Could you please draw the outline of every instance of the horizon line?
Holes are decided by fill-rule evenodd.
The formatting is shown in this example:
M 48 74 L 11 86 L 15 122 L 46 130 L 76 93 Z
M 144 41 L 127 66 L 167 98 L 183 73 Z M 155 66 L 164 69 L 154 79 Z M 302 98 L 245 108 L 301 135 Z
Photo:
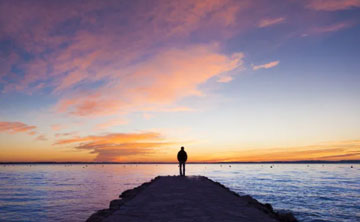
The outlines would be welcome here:
M 189 162 L 186 164 L 271 164 L 278 163 L 276 164 L 297 163 L 310 163 L 308 164 L 315 163 L 360 163 L 360 159 L 358 160 L 310 160 L 288 161 L 225 161 L 203 162 L 199 161 L 193 162 Z M 138 162 L 134 161 L 128 162 L 106 161 L 51 161 L 3 161 L 5 162 L 0 162 L 0 165 L 13 164 L 178 164 L 178 162 L 155 162 L 157 161 L 149 162 Z

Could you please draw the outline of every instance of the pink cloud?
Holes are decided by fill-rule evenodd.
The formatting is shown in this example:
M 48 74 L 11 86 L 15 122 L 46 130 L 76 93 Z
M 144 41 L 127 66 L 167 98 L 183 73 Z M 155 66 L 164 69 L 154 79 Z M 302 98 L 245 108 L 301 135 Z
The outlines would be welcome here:
M 40 136 L 36 137 L 36 140 L 41 141 L 45 141 L 48 139 L 44 136 L 46 135 L 38 135 Z
M 70 98 L 63 98 L 57 105 L 57 110 L 61 112 L 66 112 L 80 116 L 101 115 L 112 114 L 120 111 L 124 112 L 135 111 L 146 111 L 151 107 L 156 107 L 161 111 L 166 107 L 176 102 L 178 99 L 189 96 L 201 96 L 202 92 L 198 90 L 198 86 L 213 77 L 242 66 L 242 62 L 243 54 L 239 53 L 228 56 L 218 53 L 215 45 L 203 45 L 189 47 L 182 49 L 170 49 L 160 52 L 146 61 L 139 63 L 124 71 L 127 75 L 120 73 L 114 75 L 113 80 L 106 85 L 91 92 L 79 93 Z
M 322 33 L 331 32 L 335 32 L 341 30 L 350 26 L 352 25 L 349 23 L 335 23 L 337 24 L 327 25 L 329 26 L 317 27 L 312 30 L 312 31 L 316 33 Z
M 222 83 L 226 83 L 232 81 L 233 79 L 231 76 L 227 75 L 223 75 L 219 76 L 219 77 L 217 81 L 218 82 Z
M 309 8 L 316 10 L 333 11 L 340 10 L 344 10 L 357 7 L 360 7 L 360 0 L 310 0 L 307 6 Z
M 277 66 L 279 63 L 279 61 L 272 61 L 274 62 L 270 62 L 265 64 L 259 65 L 255 65 L 251 68 L 253 68 L 253 70 L 263 69 L 267 69 Z
M 32 130 L 36 129 L 36 126 L 33 126 L 29 125 L 19 122 L 0 122 L 0 132 L 6 132 L 12 134 L 18 133 L 27 132 L 31 135 L 37 134 Z
M 190 32 L 202 30 L 205 32 L 214 30 L 212 26 L 221 26 L 225 29 L 236 21 L 236 16 L 240 10 L 245 10 L 250 1 L 237 2 L 230 0 L 219 1 L 215 0 L 206 0 L 202 1 L 170 1 L 159 4 L 136 4 L 136 7 L 129 7 L 125 9 L 116 1 L 77 3 L 79 2 L 48 2 L 44 1 L 32 2 L 21 2 L 17 4 L 1 3 L 0 12 L 0 25 L 3 33 L 13 38 L 18 45 L 31 53 L 41 54 L 46 52 L 46 56 L 34 57 L 29 63 L 14 57 L 12 64 L 20 64 L 26 71 L 24 76 L 6 84 L 5 91 L 18 90 L 32 91 L 39 90 L 43 87 L 50 87 L 57 93 L 61 93 L 83 83 L 90 83 L 103 80 L 109 76 L 113 77 L 127 65 L 140 57 L 154 53 L 152 45 L 188 36 Z M 94 13 L 111 7 L 122 13 L 106 13 L 94 20 Z M 79 25 L 69 23 L 73 20 L 78 20 Z M 73 32 L 65 32 L 66 28 L 71 29 L 73 24 Z M 126 26 L 118 25 L 125 22 Z
M 263 2 L 227 0 L 221 1 L 215 0 L 193 1 L 189 0 L 179 1 L 162 1 L 158 4 L 137 4 L 124 8 L 116 1 L 89 1 L 85 3 L 74 1 L 69 2 L 59 1 L 41 1 L 31 2 L 23 1 L 16 4 L 5 2 L 0 2 L 0 21 L 1 33 L 8 38 L 12 39 L 17 46 L 32 55 L 38 55 L 28 61 L 22 60 L 18 54 L 7 55 L 7 63 L 4 68 L 7 77 L 0 81 L 5 82 L 4 91 L 16 90 L 30 92 L 46 88 L 59 95 L 66 94 L 71 96 L 74 89 L 85 89 L 91 85 L 97 86 L 117 78 L 122 78 L 135 69 L 137 63 L 167 49 L 169 45 L 176 45 L 182 48 L 189 44 L 189 36 L 194 37 L 204 44 L 215 41 L 220 42 L 236 34 L 244 32 L 255 25 L 252 23 L 267 14 L 267 18 L 260 21 L 258 27 L 265 27 L 283 22 L 286 17 L 278 17 L 279 13 L 275 13 Z M 329 1 L 311 1 L 310 5 L 333 4 L 341 4 L 333 2 L 345 2 L 346 7 L 359 5 L 357 0 Z M 92 100 L 83 103 L 84 109 L 101 106 L 107 106 L 112 101 L 104 101 L 93 104 Z M 16 65 L 25 72 L 24 77 L 11 72 L 11 65 Z M 99 12 L 111 8 L 115 11 L 99 15 L 95 16 Z
M 269 18 L 261 20 L 258 24 L 258 27 L 262 28 L 275 25 L 281 23 L 285 21 L 285 18 L 283 17 L 279 17 L 277 18 Z
M 266 27 L 284 22 L 286 17 L 288 21 L 291 17 L 281 11 L 274 11 L 265 4 L 258 4 L 251 0 L 239 1 L 228 0 L 180 1 L 161 1 L 161 4 L 135 4 L 123 9 L 117 1 L 90 1 L 85 3 L 57 1 L 20 2 L 16 4 L 5 2 L 0 2 L 0 20 L 1 34 L 13 40 L 14 44 L 31 55 L 29 59 L 22 59 L 20 54 L 13 53 L 5 58 L 8 64 L 2 68 L 7 78 L 0 78 L 7 93 L 13 90 L 29 92 L 45 89 L 53 93 L 58 100 L 55 108 L 58 112 L 79 116 L 99 116 L 116 114 L 120 111 L 125 114 L 133 111 L 148 112 L 172 111 L 167 107 L 178 107 L 177 103 L 181 98 L 205 95 L 198 87 L 213 78 L 222 83 L 231 81 L 232 77 L 227 72 L 242 66 L 242 54 L 229 55 L 222 51 L 221 43 L 254 27 L 260 18 L 266 18 L 259 22 L 258 27 Z M 11 65 L 19 66 L 24 72 L 24 76 L 11 72 Z M 264 64 L 253 68 L 269 68 L 278 64 Z M 104 122 L 102 126 L 111 126 L 110 122 Z M 194 39 L 198 39 L 196 44 L 189 44 Z M 326 30 L 337 29 L 329 26 Z M 114 10 L 108 12 L 109 7 Z M 219 42 L 216 47 L 214 42 Z

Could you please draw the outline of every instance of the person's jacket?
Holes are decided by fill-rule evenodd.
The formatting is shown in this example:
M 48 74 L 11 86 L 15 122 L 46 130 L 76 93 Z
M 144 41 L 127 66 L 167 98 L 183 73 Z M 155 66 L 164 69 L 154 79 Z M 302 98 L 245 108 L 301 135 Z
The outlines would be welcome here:
M 178 153 L 177 158 L 179 162 L 186 162 L 187 158 L 187 154 L 184 150 L 180 150 Z

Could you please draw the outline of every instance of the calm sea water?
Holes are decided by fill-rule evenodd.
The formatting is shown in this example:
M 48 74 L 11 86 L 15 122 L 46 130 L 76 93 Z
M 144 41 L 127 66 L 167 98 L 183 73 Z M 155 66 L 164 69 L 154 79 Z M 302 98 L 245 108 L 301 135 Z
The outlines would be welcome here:
M 139 185 L 158 175 L 173 175 L 179 172 L 176 164 L 152 164 L 124 165 L 120 164 L 106 165 L 58 165 L 0 165 L 0 221 L 84 221 L 96 210 L 107 208 L 110 200 L 117 198 L 121 192 Z M 225 185 L 240 194 L 249 194 L 263 203 L 271 203 L 276 210 L 291 210 L 300 221 L 360 221 L 360 165 L 339 164 L 277 164 L 273 165 L 267 164 L 187 164 L 187 175 L 204 175 Z

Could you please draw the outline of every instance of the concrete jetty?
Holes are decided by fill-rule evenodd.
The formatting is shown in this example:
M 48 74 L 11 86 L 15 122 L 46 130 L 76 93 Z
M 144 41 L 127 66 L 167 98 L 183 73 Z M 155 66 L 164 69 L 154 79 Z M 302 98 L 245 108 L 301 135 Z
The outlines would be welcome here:
M 248 222 L 274 222 L 279 221 L 293 222 L 297 221 L 291 213 L 282 214 L 275 212 L 270 204 L 263 204 L 254 199 L 250 195 L 241 196 L 219 183 L 202 176 L 192 176 L 188 177 L 174 176 L 158 176 L 149 182 L 145 183 L 140 186 L 122 193 L 119 199 L 111 201 L 109 209 L 100 210 L 89 217 L 87 222 L 110 222 L 121 221 L 128 222 L 151 221 L 158 222 L 162 221 L 167 222 L 171 221 L 178 222 L 202 221 L 225 222 L 229 221 Z

